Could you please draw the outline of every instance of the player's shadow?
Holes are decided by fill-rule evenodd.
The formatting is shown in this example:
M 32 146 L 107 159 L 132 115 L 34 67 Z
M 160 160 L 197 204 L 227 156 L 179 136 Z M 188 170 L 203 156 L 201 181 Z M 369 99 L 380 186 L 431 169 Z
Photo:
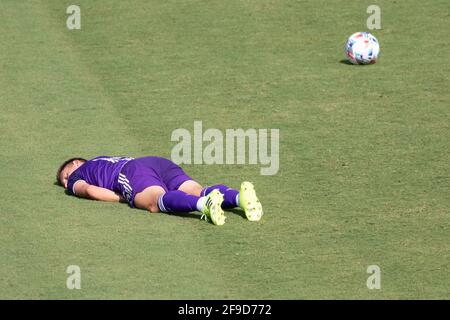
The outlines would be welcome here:
M 183 218 L 198 219 L 202 218 L 201 217 L 201 214 L 197 213 L 179 213 L 173 212 L 175 213 L 169 213 L 169 215 Z M 244 219 L 247 219 L 243 210 L 235 209 L 227 209 L 226 211 L 225 209 L 225 214 L 228 212 L 234 213 Z
M 197 213 L 181 213 L 171 212 L 173 213 L 168 213 L 168 215 L 178 217 L 184 218 L 197 219 L 199 220 L 201 218 L 201 214 Z
M 178 217 L 194 219 L 199 219 L 201 218 L 201 214 L 197 213 L 169 213 L 170 215 Z M 231 212 L 243 218 L 244 219 L 246 219 L 245 213 L 243 210 L 235 209 L 227 209 L 226 212 Z M 71 193 L 66 189 L 64 189 L 64 193 L 67 195 L 71 195 Z M 57 182 L 55 181 L 53 184 L 54 186 L 61 187 L 61 185 Z
M 169 215 L 177 217 L 195 219 L 199 219 L 201 218 L 201 214 L 197 213 L 179 213 L 173 212 L 175 213 L 169 213 Z M 235 209 L 227 209 L 225 210 L 225 214 L 228 212 L 234 213 L 244 219 L 247 219 L 243 210 Z
M 227 209 L 226 212 L 231 212 L 243 218 L 243 219 L 247 219 L 244 211 L 239 209 Z
M 57 187 L 62 188 L 62 186 L 56 181 L 52 183 L 54 184 L 53 185 Z M 67 195 L 70 195 L 69 191 L 66 189 L 64 189 L 64 193 Z

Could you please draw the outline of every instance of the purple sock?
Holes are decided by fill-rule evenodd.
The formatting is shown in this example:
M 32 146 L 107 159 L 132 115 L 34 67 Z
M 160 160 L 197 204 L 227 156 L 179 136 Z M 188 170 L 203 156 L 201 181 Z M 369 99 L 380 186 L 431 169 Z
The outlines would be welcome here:
M 240 192 L 236 190 L 228 187 L 228 186 L 218 184 L 220 185 L 215 185 L 204 188 L 201 193 L 202 196 L 208 195 L 212 190 L 217 189 L 223 194 L 224 194 L 224 202 L 223 202 L 221 207 L 224 209 L 234 208 L 240 206 L 237 202 L 237 196 Z
M 187 212 L 198 211 L 197 207 L 197 203 L 200 198 L 196 196 L 188 194 L 179 190 L 174 191 L 170 191 L 161 196 L 158 200 L 158 205 L 159 209 L 163 212 Z

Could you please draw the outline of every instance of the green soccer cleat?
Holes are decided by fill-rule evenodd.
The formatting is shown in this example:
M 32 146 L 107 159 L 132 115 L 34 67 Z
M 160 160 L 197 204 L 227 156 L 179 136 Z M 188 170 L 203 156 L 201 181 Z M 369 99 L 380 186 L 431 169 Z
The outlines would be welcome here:
M 241 184 L 239 198 L 239 202 L 240 206 L 245 212 L 247 219 L 251 221 L 259 221 L 263 215 L 263 211 L 262 206 L 259 200 L 256 195 L 253 184 L 246 181 Z
M 203 214 L 201 218 L 205 218 L 210 220 L 214 225 L 222 225 L 225 223 L 226 217 L 221 207 L 222 202 L 224 201 L 224 197 L 222 193 L 217 189 L 212 190 L 206 197 L 205 203 L 204 207 L 202 211 Z

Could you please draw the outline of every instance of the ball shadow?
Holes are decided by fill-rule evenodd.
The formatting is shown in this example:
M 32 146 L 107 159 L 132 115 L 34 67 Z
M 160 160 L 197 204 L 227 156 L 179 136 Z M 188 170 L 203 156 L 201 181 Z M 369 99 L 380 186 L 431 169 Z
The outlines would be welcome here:
M 341 65 L 342 64 L 354 66 L 356 64 L 352 64 L 348 59 L 344 59 L 340 60 Z

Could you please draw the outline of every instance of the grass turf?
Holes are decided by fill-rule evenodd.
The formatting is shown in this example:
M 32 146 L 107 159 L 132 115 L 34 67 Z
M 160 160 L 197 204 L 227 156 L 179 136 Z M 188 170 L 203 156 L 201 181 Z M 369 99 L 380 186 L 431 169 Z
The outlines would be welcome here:
M 209 299 L 414 298 L 450 298 L 449 255 L 450 178 L 448 141 L 450 136 L 449 85 L 450 66 L 447 35 L 449 5 L 447 0 L 394 2 L 377 1 L 382 11 L 382 30 L 374 31 L 381 44 L 381 59 L 377 65 L 361 67 L 344 64 L 342 48 L 348 34 L 366 29 L 367 8 L 373 1 L 342 2 L 321 0 L 299 1 L 120 1 L 96 2 L 80 0 L 82 30 L 68 31 L 65 24 L 69 1 L 2 1 L 0 5 L 0 63 L 1 67 L 0 88 L 0 182 L 0 298 L 63 299 L 99 298 L 152 299 Z M 205 128 L 280 128 L 280 170 L 276 176 L 260 176 L 259 166 L 217 165 L 185 165 L 186 171 L 204 184 L 225 183 L 237 188 L 243 178 L 254 181 L 266 213 L 261 223 L 251 223 L 231 212 L 225 227 L 217 227 L 199 220 L 197 215 L 182 217 L 131 210 L 127 206 L 82 200 L 66 196 L 62 189 L 53 184 L 57 165 L 70 156 L 123 155 L 136 156 L 151 155 L 171 156 L 171 132 L 178 127 L 192 130 L 194 120 L 202 120 Z M 82 290 L 67 290 L 65 269 L 71 264 L 81 266 Z M 367 266 L 379 264 L 382 274 L 382 290 L 367 290 Z

